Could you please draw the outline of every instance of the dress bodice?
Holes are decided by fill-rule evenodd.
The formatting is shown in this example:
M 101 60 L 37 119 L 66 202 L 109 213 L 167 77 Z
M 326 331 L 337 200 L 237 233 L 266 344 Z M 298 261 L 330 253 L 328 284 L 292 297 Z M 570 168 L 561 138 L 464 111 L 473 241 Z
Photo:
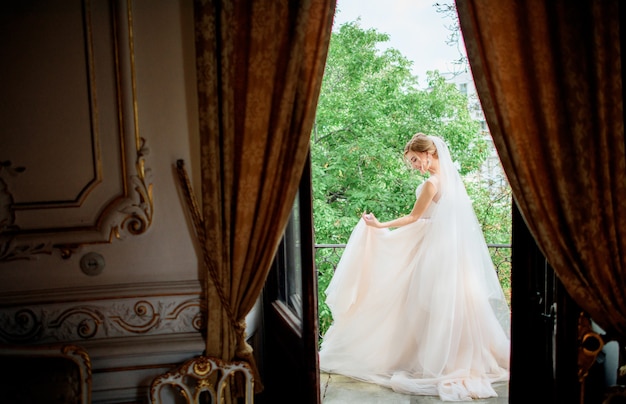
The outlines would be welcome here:
M 430 204 L 424 213 L 421 217 L 422 219 L 426 219 L 431 218 L 432 214 L 436 208 L 437 204 L 436 200 L 438 199 L 439 191 L 438 193 Z M 419 196 L 423 188 L 427 181 L 425 181 L 418 185 L 416 189 L 416 199 L 420 197 Z

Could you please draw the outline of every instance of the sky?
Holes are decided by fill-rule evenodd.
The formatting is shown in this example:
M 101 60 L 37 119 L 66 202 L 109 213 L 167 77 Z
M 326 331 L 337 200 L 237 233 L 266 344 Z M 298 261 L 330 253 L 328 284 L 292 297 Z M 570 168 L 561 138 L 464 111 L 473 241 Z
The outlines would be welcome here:
M 360 26 L 365 29 L 373 28 L 390 36 L 390 40 L 381 45 L 399 50 L 405 57 L 413 62 L 413 73 L 418 77 L 420 85 L 425 86 L 426 71 L 437 70 L 444 75 L 459 68 L 452 63 L 461 56 L 457 47 L 445 44 L 451 32 L 449 28 L 455 23 L 452 18 L 441 13 L 437 13 L 434 3 L 454 3 L 450 0 L 371 0 L 338 0 L 333 29 L 335 30 L 344 23 L 355 21 L 360 17 Z

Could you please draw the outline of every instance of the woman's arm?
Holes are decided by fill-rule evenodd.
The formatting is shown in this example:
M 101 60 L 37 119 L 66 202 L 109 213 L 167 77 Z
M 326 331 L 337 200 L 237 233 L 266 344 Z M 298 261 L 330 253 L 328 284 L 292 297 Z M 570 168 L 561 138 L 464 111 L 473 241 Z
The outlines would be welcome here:
M 379 228 L 400 227 L 415 222 L 421 217 L 428 207 L 437 193 L 437 188 L 433 181 L 429 180 L 424 184 L 411 212 L 407 215 L 385 222 L 380 223 L 373 213 L 364 213 L 362 217 L 367 225 Z

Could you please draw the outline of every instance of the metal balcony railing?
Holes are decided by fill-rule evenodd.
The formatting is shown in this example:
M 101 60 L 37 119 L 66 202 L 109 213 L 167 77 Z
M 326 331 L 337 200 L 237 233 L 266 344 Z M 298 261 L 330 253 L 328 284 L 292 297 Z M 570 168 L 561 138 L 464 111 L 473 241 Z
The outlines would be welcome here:
M 508 301 L 510 294 L 511 258 L 511 244 L 488 244 L 489 251 L 497 274 Z M 328 278 L 330 274 L 334 273 L 340 258 L 346 245 L 344 244 L 315 244 L 315 257 L 318 277 L 323 276 Z
M 317 267 L 330 265 L 335 270 L 346 244 L 315 244 L 316 260 Z M 496 272 L 500 275 L 504 273 L 510 273 L 511 259 L 511 244 L 488 244 L 488 246 Z

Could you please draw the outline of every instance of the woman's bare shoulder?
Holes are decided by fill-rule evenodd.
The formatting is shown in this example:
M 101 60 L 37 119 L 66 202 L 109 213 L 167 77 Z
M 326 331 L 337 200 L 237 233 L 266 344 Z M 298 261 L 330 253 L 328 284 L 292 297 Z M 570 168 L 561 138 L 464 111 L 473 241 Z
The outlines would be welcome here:
M 435 175 L 433 175 L 428 178 L 426 182 L 429 183 L 431 183 L 437 190 L 439 189 L 440 181 L 439 176 Z

